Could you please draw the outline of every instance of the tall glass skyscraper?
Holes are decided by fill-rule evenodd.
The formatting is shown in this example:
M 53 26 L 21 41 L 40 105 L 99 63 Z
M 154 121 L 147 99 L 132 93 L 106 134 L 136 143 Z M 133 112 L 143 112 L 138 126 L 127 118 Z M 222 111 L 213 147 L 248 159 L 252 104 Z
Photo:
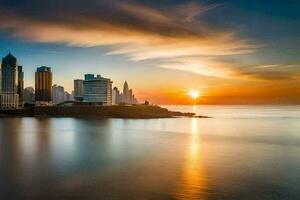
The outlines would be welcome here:
M 24 75 L 23 66 L 18 66 L 18 92 L 20 105 L 24 104 L 23 103 L 23 99 L 24 83 Z
M 1 92 L 0 102 L 0 106 L 2 109 L 17 108 L 19 105 L 18 84 L 18 71 L 17 60 L 10 52 L 6 57 L 2 58 L 1 69 L 1 75 L 0 73 L 1 81 L 1 87 L 0 94 Z
M 35 92 L 36 90 L 35 99 L 37 105 L 42 104 L 48 104 L 52 102 L 52 75 L 51 68 L 49 67 L 44 66 L 37 68 L 35 75 Z
M 7 56 L 2 59 L 2 65 L 1 63 L 2 69 L 2 93 L 6 93 L 15 94 L 17 93 L 18 79 L 18 71 L 17 60 L 13 55 L 9 53 Z

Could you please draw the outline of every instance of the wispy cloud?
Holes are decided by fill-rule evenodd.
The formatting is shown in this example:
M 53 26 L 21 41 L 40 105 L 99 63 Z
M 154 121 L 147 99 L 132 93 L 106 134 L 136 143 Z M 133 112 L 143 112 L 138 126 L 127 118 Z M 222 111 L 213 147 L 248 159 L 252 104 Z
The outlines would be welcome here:
M 137 61 L 151 59 L 159 59 L 164 61 L 158 66 L 162 67 L 193 72 L 209 76 L 226 77 L 233 74 L 232 71 L 237 69 L 226 62 L 215 61 L 212 57 L 245 54 L 253 53 L 259 45 L 249 41 L 248 39 L 242 39 L 237 36 L 237 31 L 231 30 L 211 29 L 209 24 L 201 20 L 201 16 L 212 9 L 217 9 L 218 5 L 203 6 L 202 4 L 191 3 L 176 5 L 170 7 L 147 5 L 138 1 L 124 0 L 96 1 L 92 0 L 86 1 L 77 0 L 71 1 L 53 1 L 49 0 L 41 1 L 32 1 L 29 7 L 27 0 L 17 5 L 4 5 L 0 6 L 0 29 L 6 31 L 15 37 L 30 41 L 52 43 L 63 43 L 68 45 L 85 47 L 100 46 L 110 46 L 112 50 L 108 54 L 113 55 L 122 54 L 127 55 L 129 59 Z
M 235 76 L 239 76 L 258 79 L 265 80 L 294 80 L 299 79 L 300 75 L 300 66 L 295 64 L 269 64 L 265 65 L 251 66 L 246 66 L 240 69 L 241 70 L 236 70 L 233 75 Z

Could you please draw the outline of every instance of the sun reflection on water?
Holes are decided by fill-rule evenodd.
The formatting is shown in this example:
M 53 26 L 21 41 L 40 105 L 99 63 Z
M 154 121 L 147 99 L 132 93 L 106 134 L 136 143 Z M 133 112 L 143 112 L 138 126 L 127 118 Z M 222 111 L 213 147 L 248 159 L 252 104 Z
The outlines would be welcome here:
M 199 123 L 198 119 L 194 118 L 191 121 L 191 139 L 188 147 L 186 151 L 185 161 L 183 165 L 181 179 L 179 184 L 175 195 L 177 199 L 181 199 L 184 200 L 188 199 L 190 200 L 207 199 L 207 195 L 206 191 L 207 185 L 207 181 L 205 171 L 203 165 L 203 158 L 201 152 L 201 143 L 200 139 L 198 123 Z

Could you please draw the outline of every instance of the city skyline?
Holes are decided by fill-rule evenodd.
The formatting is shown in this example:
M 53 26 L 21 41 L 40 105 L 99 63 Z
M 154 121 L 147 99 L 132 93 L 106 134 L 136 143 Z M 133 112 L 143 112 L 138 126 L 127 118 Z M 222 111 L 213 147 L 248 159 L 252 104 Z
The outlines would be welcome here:
M 300 26 L 298 14 L 300 3 L 292 0 L 287 3 L 272 0 L 272 7 L 269 2 L 259 1 L 224 1 L 220 0 L 210 1 L 166 1 L 162 3 L 157 1 L 122 1 L 114 0 L 109 2 L 88 0 L 85 5 L 85 11 L 81 10 L 80 1 L 67 1 L 59 2 L 46 0 L 44 3 L 27 1 L 17 3 L 9 1 L 5 1 L 0 4 L 1 17 L 0 34 L 0 42 L 4 45 L 0 50 L 1 55 L 5 55 L 10 51 L 18 58 L 26 70 L 25 77 L 25 87 L 34 85 L 33 73 L 36 67 L 46 65 L 51 67 L 55 76 L 53 81 L 59 85 L 63 85 L 68 92 L 72 92 L 73 80 L 81 77 L 86 71 L 114 79 L 116 87 L 121 88 L 124 80 L 129 81 L 140 99 L 148 99 L 157 104 L 190 104 L 191 100 L 188 95 L 192 89 L 200 92 L 198 103 L 203 104 L 300 104 L 299 59 L 299 31 Z M 54 7 L 59 15 L 54 16 L 51 14 Z M 166 14 L 165 9 L 172 11 Z
M 74 79 L 74 83 L 72 92 L 65 91 L 65 87 L 52 82 L 54 78 L 51 67 L 45 66 L 37 67 L 35 74 L 35 87 L 24 87 L 24 73 L 23 66 L 18 65 L 18 60 L 10 52 L 4 57 L 2 59 L 0 73 L 0 109 L 21 109 L 29 105 L 44 106 L 50 106 L 68 103 L 87 105 L 105 105 L 107 106 L 123 104 L 131 105 L 138 104 L 138 101 L 134 94 L 132 89 L 130 89 L 126 80 L 123 87 L 123 93 L 120 93 L 117 87 L 113 87 L 113 81 L 98 74 L 97 75 L 88 73 L 84 75 L 84 79 Z

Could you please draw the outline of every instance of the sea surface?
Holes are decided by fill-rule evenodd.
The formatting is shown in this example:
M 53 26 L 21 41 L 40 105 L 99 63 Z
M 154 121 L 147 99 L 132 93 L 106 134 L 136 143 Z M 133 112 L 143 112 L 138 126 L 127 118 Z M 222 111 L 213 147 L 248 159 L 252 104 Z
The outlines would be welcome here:
M 253 200 L 262 199 L 300 199 L 300 106 L 165 106 L 172 110 L 192 112 L 213 117 L 209 119 L 187 118 L 133 120 L 129 119 L 33 118 L 0 118 L 0 200 L 24 199 L 49 200 L 81 199 L 122 200 L 143 200 L 147 199 L 160 200 L 171 200 L 218 199 L 222 200 L 245 199 Z

